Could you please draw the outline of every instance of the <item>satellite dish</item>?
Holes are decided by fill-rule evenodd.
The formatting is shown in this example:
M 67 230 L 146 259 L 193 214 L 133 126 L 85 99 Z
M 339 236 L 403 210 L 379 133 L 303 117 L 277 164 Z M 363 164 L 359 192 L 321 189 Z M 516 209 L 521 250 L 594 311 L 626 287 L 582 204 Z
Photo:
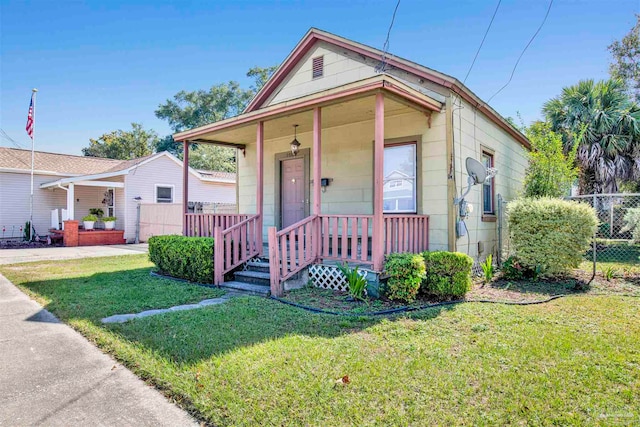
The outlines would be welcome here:
M 466 161 L 466 166 L 467 172 L 470 178 L 470 181 L 473 180 L 473 185 L 481 184 L 485 182 L 487 178 L 487 169 L 482 163 L 477 160 L 467 156 Z

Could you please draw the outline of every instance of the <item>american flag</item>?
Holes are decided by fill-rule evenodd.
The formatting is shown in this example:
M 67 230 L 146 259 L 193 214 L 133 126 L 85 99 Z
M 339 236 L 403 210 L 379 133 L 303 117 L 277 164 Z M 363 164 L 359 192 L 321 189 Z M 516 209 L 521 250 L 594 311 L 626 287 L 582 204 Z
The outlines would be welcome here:
M 33 139 L 34 117 L 34 94 L 32 94 L 31 100 L 29 108 L 27 121 L 26 126 L 26 130 L 29 136 L 29 137 Z

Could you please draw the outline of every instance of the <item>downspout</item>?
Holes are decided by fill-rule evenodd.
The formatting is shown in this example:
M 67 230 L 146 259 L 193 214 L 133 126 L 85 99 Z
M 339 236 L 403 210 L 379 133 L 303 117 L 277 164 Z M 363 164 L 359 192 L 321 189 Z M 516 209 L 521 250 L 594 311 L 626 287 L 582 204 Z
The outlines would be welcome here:
M 453 115 L 452 92 L 446 99 L 446 137 L 447 179 L 447 222 L 448 250 L 452 252 L 456 251 L 456 232 L 455 228 L 456 222 L 456 210 L 453 202 L 456 196 L 455 177 L 455 161 L 453 147 L 454 142 L 453 131 Z

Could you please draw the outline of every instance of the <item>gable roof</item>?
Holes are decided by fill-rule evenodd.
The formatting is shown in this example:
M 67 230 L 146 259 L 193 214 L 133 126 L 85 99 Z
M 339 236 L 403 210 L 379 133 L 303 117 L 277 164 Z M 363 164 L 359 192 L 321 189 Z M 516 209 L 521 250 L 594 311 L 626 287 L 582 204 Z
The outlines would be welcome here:
M 46 172 L 56 175 L 84 175 L 102 173 L 118 167 L 124 161 L 109 159 L 53 153 L 38 151 L 34 151 L 34 170 L 40 172 Z M 4 147 L 0 147 L 0 169 L 31 170 L 31 150 Z
M 182 167 L 182 161 L 166 151 L 130 160 L 119 160 L 45 152 L 34 151 L 34 172 L 42 174 L 67 176 L 85 179 L 95 179 L 123 175 L 140 166 L 161 157 L 168 157 Z M 31 150 L 4 147 L 0 147 L 0 170 L 31 171 Z M 204 181 L 230 183 L 235 183 L 236 179 L 235 173 L 212 171 L 199 171 L 189 168 L 190 172 L 198 178 Z
M 387 67 L 399 69 L 446 88 L 457 94 L 487 116 L 491 120 L 512 136 L 525 147 L 530 148 L 530 143 L 524 135 L 456 78 L 394 55 L 377 49 L 336 35 L 316 28 L 311 28 L 286 58 L 267 82 L 254 97 L 243 112 L 248 113 L 262 108 L 271 95 L 280 85 L 303 57 L 319 40 L 373 59 L 380 60 L 384 55 Z

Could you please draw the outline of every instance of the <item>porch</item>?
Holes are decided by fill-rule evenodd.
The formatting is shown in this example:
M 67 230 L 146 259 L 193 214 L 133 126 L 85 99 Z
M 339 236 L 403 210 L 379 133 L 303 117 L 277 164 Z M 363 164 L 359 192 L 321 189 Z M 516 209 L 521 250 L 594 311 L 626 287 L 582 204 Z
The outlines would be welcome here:
M 232 215 L 184 214 L 184 234 L 190 236 L 209 236 L 214 238 L 214 283 L 222 284 L 225 274 L 255 257 L 268 256 L 271 293 L 279 295 L 284 282 L 314 263 L 345 262 L 361 265 L 375 272 L 382 270 L 385 255 L 394 252 L 419 252 L 429 249 L 429 216 L 425 209 L 427 197 L 422 188 L 423 140 L 444 138 L 444 123 L 431 131 L 432 113 L 439 112 L 442 104 L 398 82 L 389 83 L 388 76 L 379 76 L 374 82 L 327 93 L 277 107 L 272 106 L 174 136 L 184 142 L 187 158 L 190 143 L 210 143 L 235 147 L 238 154 L 239 208 L 246 213 Z M 404 177 L 385 169 L 385 149 L 397 145 L 411 145 Z M 301 142 L 301 149 L 294 154 L 288 146 L 294 137 Z M 390 177 L 395 181 L 407 181 L 392 191 L 388 190 Z M 185 207 L 189 190 L 184 187 Z M 391 161 L 397 168 L 402 159 Z

